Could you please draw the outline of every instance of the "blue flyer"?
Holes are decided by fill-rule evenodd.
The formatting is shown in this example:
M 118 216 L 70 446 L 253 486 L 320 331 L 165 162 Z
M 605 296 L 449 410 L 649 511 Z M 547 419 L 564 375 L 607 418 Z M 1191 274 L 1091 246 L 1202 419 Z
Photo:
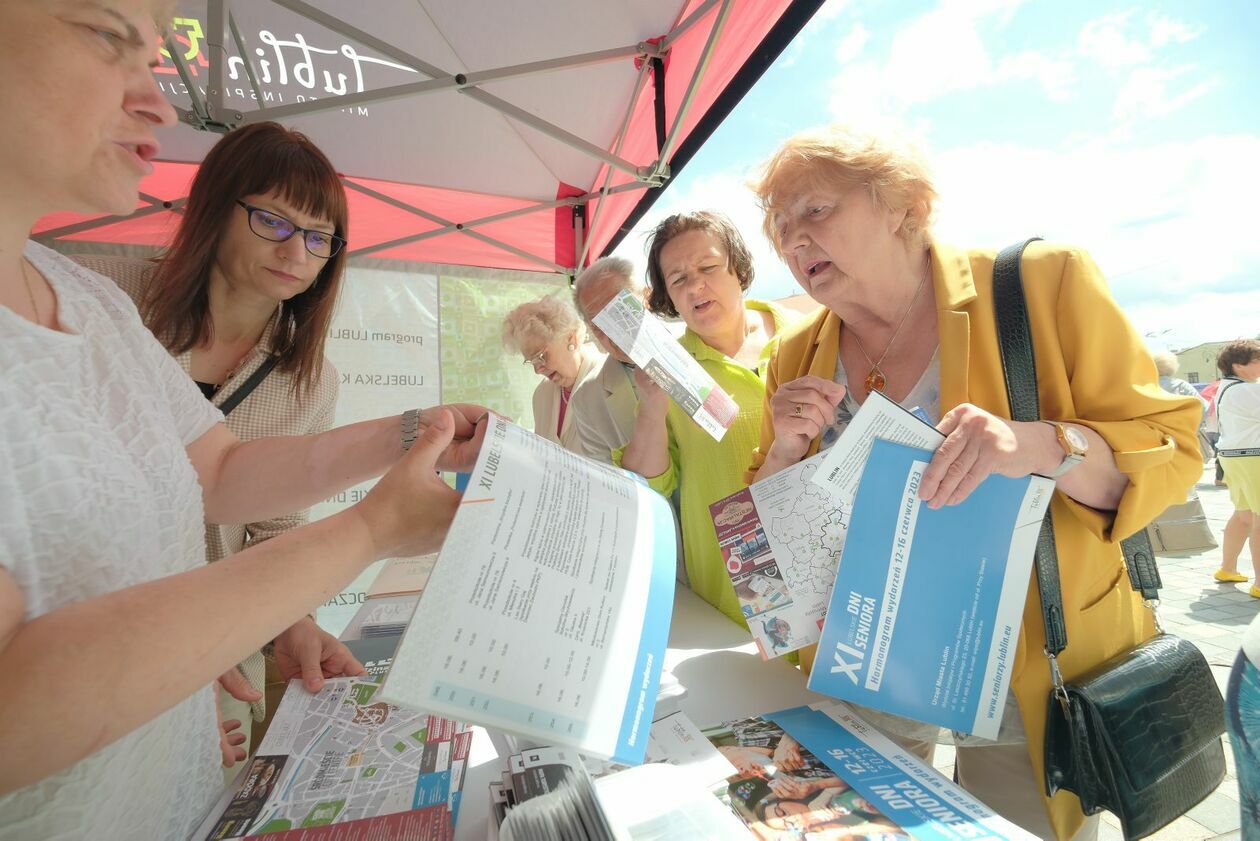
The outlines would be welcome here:
M 1036 475 L 1017 480 L 992 474 L 962 503 L 933 510 L 923 505 L 917 492 L 933 452 L 877 439 L 863 471 L 809 686 L 811 690 L 909 718 L 992 739 L 997 737 L 1004 709 L 1038 533 L 1054 489 L 1053 481 Z
M 842 704 L 830 703 L 790 709 L 762 716 L 788 734 L 870 805 L 901 831 L 897 833 L 887 832 L 881 837 L 912 838 L 921 841 L 945 841 L 997 839 L 1033 839 L 1031 835 L 999 816 L 917 758 L 901 749 Z

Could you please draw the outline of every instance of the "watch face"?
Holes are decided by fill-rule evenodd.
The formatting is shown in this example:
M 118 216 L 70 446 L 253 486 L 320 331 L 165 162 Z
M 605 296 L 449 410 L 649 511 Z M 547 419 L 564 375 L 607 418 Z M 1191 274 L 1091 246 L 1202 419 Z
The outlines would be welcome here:
M 1088 440 L 1081 431 L 1073 427 L 1063 426 L 1064 436 L 1068 443 L 1075 452 L 1083 454 L 1088 450 Z

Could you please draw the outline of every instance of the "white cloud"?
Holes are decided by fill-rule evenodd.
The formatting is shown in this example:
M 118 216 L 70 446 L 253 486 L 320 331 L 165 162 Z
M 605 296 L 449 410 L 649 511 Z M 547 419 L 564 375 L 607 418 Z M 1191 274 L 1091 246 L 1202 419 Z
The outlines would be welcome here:
M 861 53 L 870 36 L 869 31 L 859 21 L 841 41 L 835 52 L 835 60 L 842 64 L 848 64 L 855 60 Z
M 1001 59 L 996 75 L 999 81 L 1029 80 L 1036 81 L 1050 100 L 1057 101 L 1065 101 L 1071 98 L 1073 85 L 1077 82 L 1077 71 L 1074 63 L 1068 59 L 1033 50 L 1028 50 L 1015 54 L 1006 56 Z
M 842 58 L 848 38 L 836 51 L 844 66 L 831 82 L 830 111 L 834 118 L 846 121 L 901 121 L 916 105 L 931 102 L 950 94 L 976 90 L 1015 81 L 1035 81 L 1050 98 L 1059 101 L 1070 98 L 1075 76 L 1073 65 L 1065 56 L 1040 50 L 1029 50 L 995 59 L 987 47 L 995 32 L 1000 32 L 1021 3 L 1017 0 L 972 0 L 968 2 L 944 2 L 909 23 L 892 37 L 886 59 L 846 63 Z M 860 44 L 865 47 L 868 34 L 863 28 Z
M 1260 277 L 1260 248 L 1250 216 L 1249 199 L 1260 189 L 1260 173 L 1245 163 L 1260 157 L 1260 135 L 1233 135 L 1180 142 L 1124 143 L 1096 140 L 1061 149 L 1039 149 L 1009 144 L 982 143 L 937 155 L 934 163 L 942 197 L 937 232 L 942 241 L 998 248 L 1033 234 L 1078 245 L 1090 250 L 1108 279 L 1113 293 L 1142 333 L 1172 328 L 1168 341 L 1181 346 L 1260 330 L 1260 294 L 1241 278 Z M 1232 280 L 1238 290 L 1220 288 Z
M 846 10 L 851 4 L 851 0 L 826 0 L 811 19 L 810 25 L 825 23 L 835 19 Z
M 1148 44 L 1130 33 L 1130 23 L 1134 14 L 1134 9 L 1123 12 L 1110 14 L 1086 23 L 1082 28 L 1077 40 L 1078 49 L 1081 54 L 1094 60 L 1105 67 L 1117 68 L 1142 64 L 1150 61 L 1152 56 Z
M 1121 120 L 1152 118 L 1165 116 L 1181 108 L 1214 89 L 1220 83 L 1215 79 L 1209 79 L 1177 92 L 1173 92 L 1174 84 L 1194 71 L 1194 66 L 1187 65 L 1175 68 L 1141 67 L 1134 69 L 1120 87 L 1113 108 L 1113 116 Z
M 1183 22 L 1169 18 L 1156 12 L 1149 12 L 1146 18 L 1150 33 L 1150 44 L 1155 47 L 1161 47 L 1170 43 L 1186 43 L 1199 37 L 1206 29 L 1202 26 L 1192 26 Z

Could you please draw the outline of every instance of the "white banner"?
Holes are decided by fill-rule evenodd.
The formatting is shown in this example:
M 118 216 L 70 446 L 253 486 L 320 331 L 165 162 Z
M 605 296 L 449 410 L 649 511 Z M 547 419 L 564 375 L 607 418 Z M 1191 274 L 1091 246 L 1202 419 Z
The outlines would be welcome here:
M 340 381 L 335 427 L 441 403 L 440 370 L 439 287 L 436 275 L 361 268 L 348 269 L 326 346 L 326 354 L 336 368 Z M 365 592 L 380 567 L 375 563 L 339 594 L 318 609 L 317 618 L 321 626 L 336 636 L 351 618 L 365 597 Z M 311 509 L 311 520 L 324 518 L 360 500 L 374 482 L 368 482 L 336 495 Z

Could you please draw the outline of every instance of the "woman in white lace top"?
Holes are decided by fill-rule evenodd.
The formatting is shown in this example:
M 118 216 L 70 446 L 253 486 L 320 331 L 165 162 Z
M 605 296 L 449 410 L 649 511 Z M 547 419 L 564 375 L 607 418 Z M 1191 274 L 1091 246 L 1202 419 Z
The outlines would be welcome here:
M 131 301 L 111 283 L 26 238 L 37 219 L 52 212 L 127 213 L 135 206 L 139 182 L 159 150 L 152 129 L 176 121 L 151 76 L 159 19 L 169 19 L 174 4 L 150 0 L 12 0 L 0 5 L 0 150 L 0 459 L 0 671 L 11 679 L 0 699 L 0 838 L 184 838 L 220 789 L 211 681 L 335 592 L 376 558 L 435 550 L 459 501 L 433 469 L 467 469 L 475 458 L 477 406 L 440 407 L 419 413 L 423 433 L 406 456 L 397 416 L 303 437 L 238 442 L 178 365 L 142 325 Z M 204 564 L 203 522 L 248 523 L 298 509 L 389 469 L 361 504 L 212 565 Z

